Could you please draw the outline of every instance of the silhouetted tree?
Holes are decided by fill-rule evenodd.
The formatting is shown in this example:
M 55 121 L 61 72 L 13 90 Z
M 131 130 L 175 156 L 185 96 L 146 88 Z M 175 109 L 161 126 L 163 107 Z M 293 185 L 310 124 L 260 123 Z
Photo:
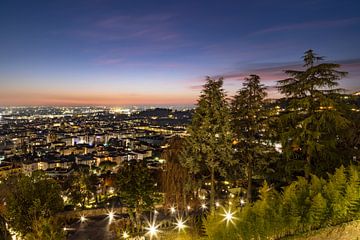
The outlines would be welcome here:
M 208 77 L 205 84 L 197 104 L 191 123 L 187 129 L 189 135 L 186 140 L 182 164 L 189 169 L 189 173 L 200 176 L 201 180 L 210 180 L 211 187 L 210 194 L 210 205 L 212 213 L 214 209 L 216 191 L 215 191 L 216 177 L 219 175 L 226 176 L 226 171 L 228 167 L 234 163 L 232 156 L 232 142 L 233 138 L 232 134 L 230 117 L 229 106 L 226 100 L 226 95 L 223 89 L 223 79 L 214 80 Z
M 244 169 L 247 177 L 247 198 L 249 202 L 252 201 L 252 182 L 253 174 L 268 165 L 268 156 L 270 151 L 274 152 L 268 138 L 269 132 L 269 127 L 267 122 L 269 115 L 268 111 L 264 106 L 264 98 L 267 96 L 264 85 L 260 83 L 260 77 L 256 75 L 250 75 L 243 84 L 243 88 L 240 89 L 234 97 L 231 103 L 233 132 L 234 131 L 236 137 L 235 152 L 235 157 L 242 169 Z
M 290 78 L 278 81 L 278 87 L 281 93 L 288 97 L 290 101 L 285 113 L 281 116 L 282 130 L 282 147 L 287 158 L 304 158 L 305 162 L 305 167 L 304 172 L 307 179 L 310 174 L 316 172 L 313 166 L 320 163 L 320 161 L 329 161 L 334 156 L 336 156 L 336 150 L 337 134 L 347 127 L 349 122 L 341 111 L 339 111 L 339 106 L 336 100 L 341 89 L 337 88 L 339 80 L 348 73 L 337 70 L 340 66 L 339 64 L 329 63 L 317 63 L 324 58 L 318 56 L 311 50 L 307 50 L 303 58 L 305 70 L 286 70 L 285 72 Z

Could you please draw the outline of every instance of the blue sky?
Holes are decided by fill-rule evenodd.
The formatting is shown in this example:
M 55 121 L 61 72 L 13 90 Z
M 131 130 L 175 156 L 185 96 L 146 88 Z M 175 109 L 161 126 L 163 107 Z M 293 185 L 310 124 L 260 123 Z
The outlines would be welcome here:
M 39 1 L 2 0 L 0 4 L 0 105 L 88 105 L 169 104 L 190 104 L 196 101 L 205 76 L 225 76 L 225 87 L 230 96 L 241 86 L 241 81 L 247 74 L 254 73 L 261 76 L 265 85 L 274 86 L 275 81 L 284 77 L 282 70 L 289 68 L 298 68 L 301 64 L 301 57 L 304 51 L 311 48 L 331 61 L 340 63 L 351 74 L 341 82 L 341 86 L 351 91 L 360 90 L 360 3 L 356 1 L 313 0 L 293 1 L 276 0 L 242 1 L 170 1 L 127 0 Z M 277 92 L 270 88 L 269 97 L 278 97 Z

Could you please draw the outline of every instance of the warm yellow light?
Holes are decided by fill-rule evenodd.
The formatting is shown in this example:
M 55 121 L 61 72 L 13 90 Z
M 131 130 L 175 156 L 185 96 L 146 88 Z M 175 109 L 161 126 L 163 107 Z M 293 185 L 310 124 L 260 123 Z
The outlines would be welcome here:
M 232 212 L 230 208 L 228 211 L 224 210 L 224 214 L 221 215 L 224 216 L 223 222 L 224 221 L 226 221 L 226 224 L 230 223 L 229 222 L 233 224 L 235 222 L 233 222 L 236 218 L 234 216 L 235 212 Z
M 109 221 L 111 222 L 114 218 L 114 213 L 115 212 L 111 211 L 108 213 Z
M 178 229 L 179 232 L 183 230 L 188 226 L 186 225 L 185 224 L 186 221 L 183 221 L 182 218 L 179 218 L 175 224 L 177 226 L 174 228 Z
M 150 224 L 149 227 L 146 228 L 147 232 L 148 230 L 147 235 L 150 235 L 150 238 L 155 237 L 157 236 L 158 230 L 158 226 L 157 226 L 153 223 L 154 224 Z
M 122 233 L 124 234 L 122 235 L 124 239 L 126 239 L 130 237 L 130 236 L 126 231 Z
M 231 221 L 233 218 L 233 214 L 229 212 L 228 211 L 225 215 L 226 222 L 227 221 Z
M 86 220 L 85 216 L 82 216 L 81 215 L 80 220 L 82 223 L 86 221 L 87 219 Z
M 201 207 L 203 210 L 207 209 L 207 208 L 206 204 L 202 204 Z
M 173 215 L 176 211 L 175 207 L 171 207 L 170 210 L 170 211 Z

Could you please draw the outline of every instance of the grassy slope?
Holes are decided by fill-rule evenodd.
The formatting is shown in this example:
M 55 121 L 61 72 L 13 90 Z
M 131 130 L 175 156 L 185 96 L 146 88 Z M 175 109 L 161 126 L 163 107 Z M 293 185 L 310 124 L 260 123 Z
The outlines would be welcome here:
M 360 220 L 356 221 L 355 221 L 348 223 L 343 224 L 336 226 L 329 227 L 317 230 L 300 236 L 290 237 L 285 238 L 282 240 L 360 240 Z

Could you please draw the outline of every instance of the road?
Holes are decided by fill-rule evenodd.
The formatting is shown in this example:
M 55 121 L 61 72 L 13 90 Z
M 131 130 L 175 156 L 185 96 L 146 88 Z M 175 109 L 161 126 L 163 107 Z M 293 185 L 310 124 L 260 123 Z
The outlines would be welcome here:
M 81 223 L 79 222 L 69 226 L 69 233 L 68 240 L 111 240 L 115 239 L 109 230 L 109 219 L 105 214 L 104 216 L 100 216 L 88 218 L 85 222 Z

